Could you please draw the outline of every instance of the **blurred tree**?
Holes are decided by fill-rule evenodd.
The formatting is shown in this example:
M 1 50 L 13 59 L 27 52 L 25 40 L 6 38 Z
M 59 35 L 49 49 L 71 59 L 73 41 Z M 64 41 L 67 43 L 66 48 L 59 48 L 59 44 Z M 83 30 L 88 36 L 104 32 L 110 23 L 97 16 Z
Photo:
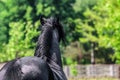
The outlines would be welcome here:
M 0 2 L 3 4 L 3 9 L 0 16 L 1 18 L 0 17 L 1 23 L 1 25 L 5 25 L 1 27 L 3 30 L 5 26 L 6 28 L 6 32 L 5 34 L 2 32 L 6 37 L 7 35 L 7 39 L 4 40 L 4 42 L 6 45 L 4 45 L 0 48 L 2 49 L 0 53 L 1 58 L 0 59 L 1 62 L 10 60 L 15 58 L 16 53 L 19 53 L 20 56 L 25 56 L 29 54 L 30 55 L 34 53 L 33 50 L 33 49 L 35 46 L 35 42 L 37 41 L 38 31 L 37 32 L 39 25 L 40 25 L 38 19 L 39 21 L 39 18 L 37 14 L 36 16 L 37 11 L 36 10 L 35 1 L 30 0 L 30 1 L 23 0 L 19 1 L 19 0 L 14 1 L 10 0 L 9 1 L 5 0 Z M 0 39 L 2 39 L 1 37 L 0 35 Z M 3 42 L 1 42 L 2 44 L 3 44 Z
M 1 6 L 0 11 L 0 16 L 1 14 L 0 19 L 0 46 L 1 44 L 0 49 L 1 51 L 4 44 L 5 43 L 7 42 L 7 37 L 6 32 L 7 34 L 7 28 L 5 24 L 4 23 L 8 20 L 4 20 L 3 22 L 3 20 L 6 16 L 7 15 L 6 12 L 7 7 L 5 6 L 4 2 L 0 1 L 0 8 Z
M 113 60 L 116 60 L 116 63 L 120 63 L 120 46 L 119 48 L 120 42 L 120 38 L 119 34 L 120 30 L 120 22 L 119 24 L 120 18 L 120 8 L 119 10 L 120 6 L 120 0 L 113 0 L 109 1 L 105 0 L 100 2 L 102 3 L 98 5 L 100 6 L 96 7 L 95 8 L 96 12 L 99 13 L 98 16 L 102 16 L 99 20 L 99 22 L 100 23 L 96 22 L 95 21 L 96 29 L 99 35 L 99 39 L 98 41 L 99 45 L 104 47 L 107 48 L 111 48 L 112 46 L 112 50 L 113 49 L 115 53 L 113 57 L 112 55 Z M 104 8 L 101 8 L 102 7 Z
M 2 45 L 0 49 L 2 49 L 0 53 L 1 56 L 5 57 L 6 54 L 12 55 L 13 57 L 9 56 L 11 58 L 9 59 L 5 59 L 8 60 L 13 59 L 15 54 L 17 52 L 24 51 L 22 50 L 26 49 L 24 45 L 26 44 L 29 46 L 32 46 L 31 42 L 29 45 L 27 44 L 32 38 L 32 42 L 34 39 L 34 43 L 36 42 L 37 38 L 33 37 L 36 35 L 32 36 L 25 36 L 26 34 L 30 34 L 25 30 L 27 30 L 31 29 L 30 26 L 33 26 L 37 31 L 38 27 L 34 27 L 36 23 L 36 21 L 38 21 L 41 14 L 44 14 L 45 16 L 56 15 L 56 14 L 59 15 L 61 20 L 65 21 L 65 17 L 66 19 L 69 15 L 68 11 L 72 10 L 72 6 L 69 4 L 74 2 L 74 0 L 59 1 L 49 0 L 35 0 L 37 1 L 31 0 L 28 1 L 24 0 L 15 0 L 17 1 L 9 0 L 10 1 L 5 0 L 1 0 L 0 3 L 1 10 L 0 17 L 1 23 L 0 25 L 2 26 L 0 30 L 2 30 L 0 34 L 3 36 L 0 36 L 1 44 L 5 43 L 4 47 L 3 49 Z M 31 30 L 31 34 L 32 35 L 37 32 L 34 32 L 36 31 Z M 31 39 L 26 42 L 25 41 L 26 38 Z M 27 27 L 26 29 L 27 25 L 29 26 L 28 29 Z M 2 58 L 0 58 L 4 60 L 0 60 L 3 61 L 5 60 Z M 57 6 L 56 3 L 59 3 Z M 28 24 L 29 22 L 32 24 Z M 18 36 L 17 37 L 17 38 L 14 37 Z M 15 28 L 18 27 L 20 28 Z M 8 52 L 11 51 L 13 52 Z M 69 5 L 69 9 L 68 7 Z M 70 15 L 72 15 L 71 13 Z M 33 31 L 33 34 L 32 32 Z M 16 34 L 13 34 L 14 33 Z M 2 54 L 3 53 L 5 54 Z
M 80 46 L 80 44 L 77 40 L 76 42 L 73 42 L 65 48 L 65 52 L 64 57 L 68 57 L 68 60 L 70 58 L 71 59 L 75 62 L 79 63 L 78 64 L 82 63 L 82 61 L 83 53 L 84 53 L 82 48 L 84 47 Z
M 116 60 L 116 63 L 120 63 L 120 58 L 119 53 L 120 55 L 119 50 L 120 52 L 119 43 L 119 30 L 120 32 L 119 27 L 120 27 L 119 20 L 120 12 L 119 7 L 120 9 L 120 4 L 119 0 L 113 0 L 109 1 L 105 0 L 103 1 L 98 1 L 98 4 L 91 9 L 88 8 L 84 13 L 85 19 L 85 20 L 78 19 L 75 21 L 77 24 L 76 31 L 80 33 L 83 33 L 83 38 L 79 38 L 80 40 L 80 42 L 82 42 L 86 44 L 86 43 L 90 42 L 90 44 L 93 43 L 95 44 L 94 51 L 95 52 L 97 52 L 98 53 L 94 55 L 97 57 L 98 57 L 99 53 L 104 54 L 100 56 L 104 58 L 103 63 L 114 63 Z M 85 27 L 82 27 L 83 26 Z M 114 53 L 116 54 L 113 54 Z
M 105 1 L 97 0 L 14 0 L 1 0 L 0 3 L 0 46 L 0 60 L 3 61 L 7 61 L 12 59 L 15 58 L 15 54 L 17 53 L 21 56 L 31 55 L 33 52 L 35 46 L 35 42 L 37 41 L 38 34 L 38 30 L 40 25 L 39 20 L 40 15 L 51 16 L 58 16 L 62 22 L 65 30 L 66 35 L 67 45 L 66 49 L 62 48 L 66 54 L 64 55 L 67 55 L 70 53 L 65 51 L 71 50 L 73 49 L 72 57 L 74 56 L 73 60 L 77 58 L 76 55 L 82 54 L 82 61 L 79 63 L 90 63 L 90 58 L 91 44 L 94 44 L 93 49 L 95 53 L 95 57 L 97 62 L 107 63 L 108 61 L 112 62 L 112 54 L 115 50 L 115 56 L 118 60 L 119 58 L 119 8 L 119 0 L 112 1 L 114 0 L 109 1 L 103 0 Z M 84 46 L 82 48 L 80 47 L 76 50 L 72 43 L 77 42 L 75 41 L 79 41 L 80 46 Z M 4 57 L 8 55 L 8 58 Z M 70 49 L 67 48 L 70 47 Z M 78 51 L 80 50 L 81 52 Z
M 14 22 L 10 23 L 10 29 L 9 34 L 10 36 L 9 43 L 5 46 L 4 55 L 2 53 L 1 56 L 0 60 L 1 62 L 3 61 L 7 61 L 15 58 L 24 56 L 33 55 L 34 51 L 33 49 L 35 45 L 35 42 L 33 40 L 35 36 L 39 34 L 40 33 L 36 30 L 37 26 L 38 28 L 39 22 L 36 22 L 34 26 L 32 25 L 31 21 L 30 21 L 26 23 L 20 22 Z M 8 57 L 8 58 L 5 57 L 9 56 Z

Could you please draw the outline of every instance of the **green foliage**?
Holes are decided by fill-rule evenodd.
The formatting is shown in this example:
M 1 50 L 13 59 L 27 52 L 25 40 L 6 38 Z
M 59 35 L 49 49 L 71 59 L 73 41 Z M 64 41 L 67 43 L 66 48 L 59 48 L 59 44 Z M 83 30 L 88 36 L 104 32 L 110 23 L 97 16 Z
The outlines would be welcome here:
M 0 3 L 0 55 L 0 62 L 8 61 L 15 58 L 17 53 L 19 57 L 33 55 L 34 51 L 34 49 L 37 39 L 39 33 L 38 28 L 40 26 L 39 19 L 41 14 L 43 14 L 46 16 L 50 16 L 59 15 L 60 19 L 62 22 L 66 33 L 67 47 L 62 49 L 64 53 L 63 55 L 67 57 L 71 58 L 71 62 L 67 61 L 68 58 L 66 58 L 66 61 L 68 65 L 74 64 L 74 62 L 81 63 L 90 63 L 90 58 L 91 44 L 94 44 L 93 49 L 95 53 L 96 61 L 100 61 L 101 62 L 106 63 L 111 60 L 117 59 L 116 63 L 120 63 L 120 39 L 119 35 L 120 31 L 120 22 L 119 24 L 120 18 L 120 0 L 109 0 L 111 1 L 103 0 L 14 0 L 1 0 Z M 76 47 L 72 44 L 77 41 L 80 47 Z M 115 54 L 114 55 L 111 53 L 115 52 Z
M 37 37 L 39 33 L 38 30 L 39 25 L 40 27 L 39 20 L 37 19 L 33 19 L 33 17 L 37 16 L 35 11 L 34 4 L 34 1 L 32 6 L 31 4 L 31 1 L 21 0 L 22 1 L 16 0 L 17 1 L 8 0 L 10 1 L 3 0 L 5 1 L 0 1 L 1 4 L 0 7 L 2 7 L 0 15 L 0 22 L 1 20 L 0 24 L 1 28 L 0 30 L 2 30 L 0 34 L 2 34 L 2 36 L 0 36 L 0 40 L 3 40 L 1 41 L 0 42 L 0 44 L 4 46 L 0 46 L 0 55 L 1 59 L 0 57 L 0 62 L 7 61 L 8 61 L 15 58 L 16 56 L 20 57 L 24 56 L 33 55 L 34 51 L 34 48 L 36 43 L 35 43 L 37 39 L 36 37 Z
M 101 31 L 99 32 L 100 34 L 100 36 L 102 36 L 106 39 L 108 40 L 104 42 L 107 44 L 103 44 L 105 45 L 103 46 L 107 45 L 105 46 L 108 47 L 110 46 L 111 48 L 112 46 L 115 51 L 115 55 L 114 55 L 117 60 L 116 62 L 118 62 L 116 63 L 120 62 L 120 55 L 119 57 L 120 51 L 120 46 L 119 48 L 120 42 L 119 43 L 120 39 L 120 35 L 119 37 L 120 29 L 120 22 L 119 24 L 120 18 L 120 12 L 119 7 L 120 9 L 120 4 L 119 0 L 112 0 L 111 2 L 105 1 L 109 4 L 104 3 L 106 2 L 102 3 L 105 4 L 107 9 L 109 10 L 107 10 L 108 12 L 108 18 L 103 21 L 107 21 L 106 22 L 102 28 L 102 30 L 106 29 L 106 33 L 104 35 L 100 33 Z
M 119 63 L 120 58 L 119 54 L 120 50 L 119 43 L 120 45 L 120 39 L 119 35 L 120 29 L 119 31 L 120 26 L 119 21 L 120 21 L 119 16 L 120 18 L 120 12 L 119 7 L 120 9 L 120 4 L 118 0 L 113 0 L 109 1 L 105 0 L 103 1 L 98 1 L 98 4 L 92 8 L 91 9 L 89 8 L 86 9 L 84 13 L 83 11 L 83 16 L 85 17 L 84 20 L 78 19 L 75 20 L 76 26 L 76 30 L 78 33 L 82 33 L 83 37 L 78 39 L 81 41 L 79 42 L 86 43 L 84 44 L 89 43 L 96 43 L 99 45 L 94 46 L 94 50 L 99 51 L 100 48 L 103 47 L 104 47 L 103 51 L 106 48 L 112 48 L 115 52 L 114 56 L 110 59 L 113 59 L 113 61 L 116 57 L 116 63 Z M 109 54 L 107 51 L 106 54 Z M 109 55 L 108 56 L 109 58 Z
M 27 1 L 25 0 L 15 0 L 17 1 L 9 0 L 10 1 L 5 0 L 1 0 L 0 3 L 0 11 L 1 9 L 0 17 L 1 23 L 0 21 L 2 28 L 2 36 L 0 36 L 0 39 L 3 39 L 0 42 L 3 46 L 0 47 L 1 51 L 0 52 L 1 62 L 10 60 L 14 58 L 16 53 L 19 53 L 20 56 L 24 56 L 27 55 L 27 51 L 32 50 L 30 49 L 34 50 L 35 45 L 34 45 L 37 39 L 37 36 L 39 36 L 35 33 L 37 32 L 38 28 L 34 27 L 36 23 L 36 21 L 39 21 L 40 15 L 43 14 L 46 16 L 52 15 L 54 16 L 56 14 L 60 15 L 60 20 L 61 18 L 64 23 L 65 19 L 70 18 L 67 16 L 73 15 L 71 14 L 75 12 L 72 12 L 72 10 L 73 10 L 71 5 L 70 4 L 74 3 L 74 0 L 59 1 L 51 0 L 32 0 Z M 71 36 L 67 38 L 71 40 L 72 36 Z M 71 10 L 71 12 L 72 13 L 69 13 L 67 12 Z M 28 54 L 32 53 L 34 52 L 31 52 Z M 31 28 L 29 27 L 34 26 Z M 68 24 L 67 28 L 69 26 Z M 67 31 L 68 32 L 71 30 Z M 37 26 L 39 26 L 38 24 Z M 65 9 L 67 10 L 64 10 Z M 5 57 L 6 56 L 8 57 Z M 35 31 L 36 30 L 36 32 Z
M 85 77 L 81 78 L 76 77 L 72 78 L 69 78 L 69 80 L 118 80 L 118 78 L 108 77 L 100 77 L 88 78 Z
M 35 45 L 35 44 L 32 40 L 35 36 L 39 34 L 39 32 L 35 29 L 38 28 L 39 22 L 36 22 L 35 25 L 32 25 L 31 21 L 30 21 L 26 23 L 22 22 L 13 22 L 9 24 L 10 28 L 9 35 L 10 33 L 10 37 L 9 42 L 5 47 L 4 56 L 2 53 L 1 56 L 0 60 L 1 62 L 3 61 L 7 61 L 13 59 L 17 56 L 21 57 L 24 56 L 33 55 L 34 52 L 33 49 Z M 4 58 L 5 56 L 9 56 L 8 58 Z
M 77 62 L 72 60 L 72 58 L 68 58 L 66 59 L 67 65 L 70 65 L 70 70 L 71 72 L 70 73 L 75 76 L 78 74 L 77 67 L 76 69 Z
M 78 65 L 73 63 L 72 64 L 71 66 L 70 64 L 71 73 L 73 76 L 77 76 L 78 72 L 76 66 Z

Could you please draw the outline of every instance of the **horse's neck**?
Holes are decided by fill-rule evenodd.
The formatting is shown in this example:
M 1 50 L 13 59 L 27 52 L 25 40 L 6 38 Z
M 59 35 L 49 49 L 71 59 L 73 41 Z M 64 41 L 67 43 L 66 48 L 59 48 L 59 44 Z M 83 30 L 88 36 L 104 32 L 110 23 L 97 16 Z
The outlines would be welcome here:
M 62 64 L 60 51 L 58 39 L 57 36 L 58 38 L 58 33 L 57 35 L 56 31 L 54 31 L 51 29 L 46 29 L 48 30 L 44 30 L 41 34 L 38 40 L 37 46 L 35 52 L 34 56 L 41 57 L 42 56 L 46 56 L 48 59 L 49 60 L 58 64 L 58 65 L 62 67 Z
M 58 39 L 55 37 L 58 35 L 54 34 L 54 31 L 53 34 L 52 42 L 50 50 L 51 60 L 58 64 L 58 65 L 62 67 L 61 55 L 59 45 Z
M 50 29 L 44 29 L 46 30 L 42 31 L 41 35 L 39 37 L 38 41 L 35 52 L 34 56 L 38 56 L 37 57 L 49 55 L 50 45 L 51 47 L 52 35 L 52 29 L 48 28 Z

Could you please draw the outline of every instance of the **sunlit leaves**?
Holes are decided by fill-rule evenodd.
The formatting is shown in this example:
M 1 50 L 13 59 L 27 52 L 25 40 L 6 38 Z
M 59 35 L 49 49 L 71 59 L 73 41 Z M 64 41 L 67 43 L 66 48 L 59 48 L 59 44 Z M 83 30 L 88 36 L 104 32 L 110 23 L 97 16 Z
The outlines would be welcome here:
M 37 30 L 39 24 L 38 20 L 35 24 L 34 26 L 32 23 L 32 21 L 28 21 L 27 23 L 21 21 L 19 22 L 12 22 L 9 24 L 10 28 L 9 35 L 10 33 L 10 37 L 9 42 L 5 47 L 6 50 L 4 51 L 5 53 L 1 55 L 1 57 L 0 61 L 4 61 L 2 60 L 7 61 L 13 59 L 17 56 L 14 55 L 18 54 L 19 58 L 21 56 L 23 56 L 33 55 L 34 51 L 33 53 L 34 50 L 30 48 L 32 47 L 35 47 L 35 44 L 32 40 L 35 36 L 39 34 L 39 32 Z M 9 56 L 9 58 L 4 58 L 4 55 Z
M 98 11 L 100 15 L 96 15 L 99 17 L 102 17 L 102 19 L 97 21 L 95 21 L 95 27 L 97 31 L 99 36 L 99 40 L 98 42 L 100 46 L 108 47 L 112 47 L 115 51 L 115 55 L 117 59 L 117 63 L 119 63 L 120 61 L 119 62 L 120 55 L 119 57 L 120 52 L 119 54 L 120 49 L 119 44 L 120 46 L 120 34 L 119 36 L 120 30 L 120 3 L 116 1 L 119 1 L 117 0 L 113 0 L 109 1 L 105 0 L 106 1 L 103 1 L 101 5 L 100 3 L 96 9 L 97 13 Z M 107 14 L 106 16 L 102 16 L 105 14 Z M 104 11 L 105 11 L 105 13 L 101 12 Z M 106 7 L 103 7 L 104 6 Z M 102 7 L 104 8 L 101 8 Z
M 32 15 L 31 16 L 32 10 L 33 8 L 30 6 L 28 6 L 26 12 L 25 16 L 24 17 L 28 20 L 30 20 Z
M 38 3 L 37 8 L 36 6 L 37 10 L 37 13 L 36 14 L 38 15 L 42 13 L 43 7 L 42 3 Z

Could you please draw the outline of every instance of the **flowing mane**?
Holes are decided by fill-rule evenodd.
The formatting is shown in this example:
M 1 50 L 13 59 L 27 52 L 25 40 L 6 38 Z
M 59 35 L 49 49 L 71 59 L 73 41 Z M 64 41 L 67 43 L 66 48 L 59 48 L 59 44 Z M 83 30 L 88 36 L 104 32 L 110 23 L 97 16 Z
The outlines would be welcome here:
M 43 33 L 39 36 L 38 40 L 35 52 L 34 56 L 40 57 L 41 56 L 48 55 L 47 54 L 49 51 L 51 45 L 52 35 L 52 29 L 49 29 L 53 27 L 48 27 L 44 26 L 44 30 L 42 29 L 41 33 Z M 43 55 L 43 54 L 44 54 L 45 55 Z
M 42 56 L 47 56 L 49 54 L 51 46 L 51 44 L 53 37 L 53 29 L 57 29 L 58 31 L 59 39 L 59 43 L 62 39 L 63 43 L 65 41 L 65 37 L 62 25 L 60 23 L 57 18 L 52 17 L 48 19 L 42 19 L 44 18 L 39 19 L 41 20 L 41 26 L 42 24 L 41 29 L 42 27 L 41 31 L 41 35 L 39 36 L 36 48 L 34 55 L 35 56 L 39 57 Z
M 61 40 L 63 41 L 65 40 L 64 35 L 64 33 L 62 25 L 60 23 L 58 18 L 57 18 L 52 17 L 47 19 L 41 18 L 40 21 L 41 19 L 41 23 L 42 27 L 41 25 L 42 30 L 38 40 L 34 56 L 41 57 L 42 57 L 44 61 L 46 61 L 52 71 L 54 76 L 54 80 L 67 80 L 67 79 L 63 71 L 62 66 L 61 54 L 59 46 L 59 44 Z
M 62 24 L 60 23 L 58 19 L 56 19 L 55 24 L 55 28 L 57 28 L 59 35 L 59 43 L 62 39 L 63 42 L 65 42 L 65 35 Z

